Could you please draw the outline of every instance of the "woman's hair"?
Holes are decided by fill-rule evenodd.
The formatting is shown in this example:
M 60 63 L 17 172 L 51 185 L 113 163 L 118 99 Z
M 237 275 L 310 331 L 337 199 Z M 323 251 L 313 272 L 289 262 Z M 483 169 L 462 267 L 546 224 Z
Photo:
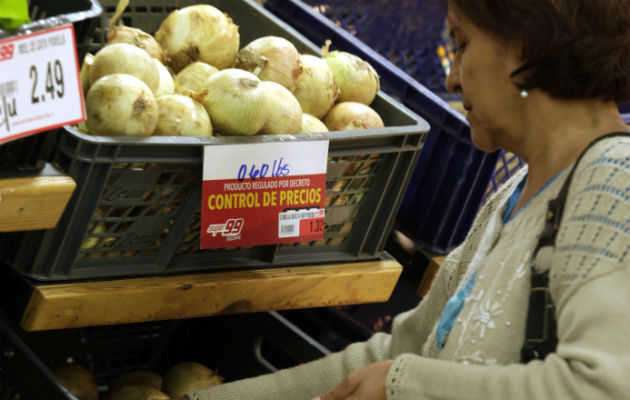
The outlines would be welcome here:
M 566 99 L 598 99 L 622 103 L 630 100 L 630 0 L 449 0 L 449 4 L 453 4 L 469 19 L 481 29 L 507 40 L 514 40 L 524 45 L 522 66 L 512 74 L 518 81 L 518 89 L 531 89 L 538 88 L 557 98 Z

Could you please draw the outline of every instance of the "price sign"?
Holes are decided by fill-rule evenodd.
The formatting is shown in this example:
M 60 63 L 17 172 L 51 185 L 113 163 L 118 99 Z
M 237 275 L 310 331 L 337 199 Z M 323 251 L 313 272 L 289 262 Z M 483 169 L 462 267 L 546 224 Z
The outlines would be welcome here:
M 83 121 L 85 117 L 73 25 L 70 24 L 26 35 L 0 40 L 0 143 L 58 127 Z
M 323 238 L 325 215 L 325 191 L 328 145 L 328 141 L 261 143 L 218 146 L 205 146 L 204 153 L 201 239 L 201 248 L 213 248 L 233 246 L 244 246 L 318 240 Z

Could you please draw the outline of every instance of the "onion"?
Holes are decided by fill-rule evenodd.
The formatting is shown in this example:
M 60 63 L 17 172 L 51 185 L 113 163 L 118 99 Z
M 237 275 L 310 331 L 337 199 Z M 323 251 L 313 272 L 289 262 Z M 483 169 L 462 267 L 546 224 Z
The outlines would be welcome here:
M 322 49 L 322 57 L 327 63 L 332 71 L 340 91 L 337 102 L 341 102 L 350 101 L 362 103 L 367 105 L 371 104 L 380 88 L 379 76 L 369 63 L 366 62 L 357 56 L 346 52 L 338 51 L 328 52 L 330 40 L 326 40 L 326 44 Z
M 121 22 L 120 18 L 126 7 L 128 6 L 129 0 L 120 0 L 117 6 L 114 14 L 110 20 L 107 36 L 107 44 L 118 43 L 127 43 L 138 47 L 146 51 L 152 57 L 163 63 L 165 61 L 162 48 L 158 42 L 149 34 L 139 29 L 125 26 Z
M 80 69 L 80 75 L 81 83 L 84 95 L 86 94 L 88 90 L 90 85 L 89 78 L 89 71 L 92 63 L 94 59 L 94 55 L 88 52 L 85 56 Z
M 171 12 L 162 23 L 154 36 L 165 51 L 170 59 L 171 66 L 176 73 L 193 61 L 202 61 L 221 69 L 232 67 L 240 45 L 238 28 L 227 15 L 211 5 L 201 4 L 187 7 Z
M 156 128 L 153 134 L 160 136 L 190 136 L 207 137 L 212 135 L 212 127 L 210 119 L 206 111 L 202 105 L 188 96 L 173 94 L 157 97 L 158 111 L 158 120 Z
M 169 395 L 173 398 L 180 397 L 192 391 L 218 385 L 222 383 L 222 377 L 202 364 L 195 362 L 181 362 L 171 367 L 164 375 L 162 387 L 162 391 Z
M 147 85 L 139 79 L 133 76 L 125 74 L 113 74 L 102 77 L 91 86 L 86 99 L 87 119 L 86 123 L 89 133 L 95 135 L 111 135 L 144 136 L 151 135 L 155 128 L 158 120 L 158 112 L 157 103 L 153 94 Z
M 90 85 L 92 85 L 100 78 L 107 75 L 119 73 L 132 75 L 143 81 L 150 89 L 154 94 L 159 86 L 159 72 L 157 67 L 153 60 L 146 51 L 132 45 L 125 43 L 115 43 L 106 46 L 97 52 L 89 70 L 89 77 Z
M 175 93 L 174 85 L 174 81 L 169 69 L 156 59 L 153 59 L 154 63 L 155 63 L 159 73 L 159 84 L 158 88 L 155 93 L 156 97 L 163 95 Z
M 51 370 L 55 375 L 73 395 L 80 400 L 98 400 L 98 389 L 95 376 L 88 369 L 76 364 L 59 364 L 51 367 Z
M 123 386 L 137 385 L 148 386 L 158 389 L 161 389 L 162 377 L 158 374 L 152 371 L 146 370 L 132 370 L 124 373 L 110 383 L 109 388 L 110 391 Z
M 311 133 L 328 132 L 326 125 L 319 119 L 307 113 L 302 113 L 302 128 L 300 133 Z
M 276 36 L 264 36 L 253 41 L 239 51 L 236 60 L 236 67 L 246 70 L 255 74 L 263 81 L 272 81 L 280 84 L 292 92 L 295 92 L 296 82 L 302 71 L 302 67 L 300 59 L 300 54 L 292 43 L 286 39 Z
M 223 134 L 242 135 L 253 135 L 259 132 L 265 123 L 268 116 L 268 99 L 259 79 L 251 73 L 240 69 L 231 68 L 220 71 L 211 76 L 206 82 L 207 93 L 202 101 L 215 129 Z
M 335 105 L 324 118 L 323 122 L 330 131 L 347 130 L 359 129 L 380 128 L 385 126 L 380 116 L 370 107 L 364 104 L 355 102 L 343 102 Z
M 322 58 L 310 55 L 301 55 L 300 59 L 303 67 L 303 71 L 297 79 L 296 88 L 294 93 L 302 108 L 303 112 L 313 115 L 318 118 L 322 118 L 333 105 L 338 95 L 338 89 L 332 72 L 329 66 Z
M 195 61 L 184 68 L 174 77 L 175 93 L 191 96 L 195 93 L 205 88 L 205 83 L 209 77 L 219 70 L 215 67 L 200 61 Z
M 140 385 L 127 385 L 125 386 L 121 386 L 109 391 L 105 396 L 103 400 L 168 400 L 172 398 L 155 387 Z
M 262 81 L 261 86 L 267 93 L 268 98 L 269 112 L 267 119 L 261 131 L 264 134 L 294 134 L 300 132 L 302 123 L 302 112 L 300 104 L 292 93 L 285 87 L 275 82 L 269 81 Z

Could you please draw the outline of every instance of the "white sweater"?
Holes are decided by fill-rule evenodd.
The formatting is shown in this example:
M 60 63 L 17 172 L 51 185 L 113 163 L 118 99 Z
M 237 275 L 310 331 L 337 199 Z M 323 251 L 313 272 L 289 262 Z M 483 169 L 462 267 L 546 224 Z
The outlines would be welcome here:
M 387 400 L 455 400 L 630 399 L 630 137 L 617 137 L 600 141 L 581 160 L 573 177 L 554 251 L 538 261 L 551 263 L 550 290 L 556 309 L 559 343 L 556 351 L 543 360 L 520 364 L 520 349 L 523 343 L 530 284 L 530 261 L 543 225 L 548 201 L 556 196 L 568 173 L 568 168 L 537 196 L 514 218 L 504 225 L 501 218 L 509 197 L 526 172 L 526 167 L 512 176 L 480 211 L 466 240 L 445 259 L 428 294 L 417 307 L 396 317 L 391 334 L 378 333 L 365 342 L 352 344 L 342 351 L 300 366 L 255 378 L 225 384 L 189 394 L 192 400 L 256 399 L 291 400 L 308 400 L 327 391 L 342 380 L 350 371 L 379 360 L 395 359 L 386 381 Z M 436 326 L 445 305 L 476 270 L 477 274 L 474 287 L 441 350 L 436 345 Z

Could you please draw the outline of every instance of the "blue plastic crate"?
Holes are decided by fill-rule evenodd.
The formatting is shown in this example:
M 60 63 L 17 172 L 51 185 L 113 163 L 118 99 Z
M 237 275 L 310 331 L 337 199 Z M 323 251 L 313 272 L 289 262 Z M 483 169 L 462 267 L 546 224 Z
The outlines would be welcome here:
M 425 0 L 421 2 L 414 0 L 356 0 L 352 2 L 337 0 L 305 0 L 304 4 L 310 5 L 313 10 L 325 16 L 339 26 L 343 28 L 433 92 L 448 100 L 459 99 L 459 96 L 448 93 L 445 87 L 445 71 L 438 53 L 440 47 L 446 49 L 447 45 L 444 33 L 446 10 L 441 0 Z
M 431 253 L 443 254 L 451 250 L 464 239 L 481 204 L 492 190 L 493 178 L 498 161 L 504 161 L 505 152 L 484 153 L 475 148 L 471 141 L 469 126 L 463 115 L 450 106 L 445 100 L 419 82 L 335 22 L 304 2 L 296 0 L 265 0 L 265 6 L 316 44 L 323 44 L 326 39 L 332 40 L 331 49 L 351 52 L 369 62 L 380 75 L 382 89 L 429 122 L 431 127 L 396 219 L 395 227 L 414 240 L 420 246 Z M 358 1 L 356 9 L 365 3 Z

